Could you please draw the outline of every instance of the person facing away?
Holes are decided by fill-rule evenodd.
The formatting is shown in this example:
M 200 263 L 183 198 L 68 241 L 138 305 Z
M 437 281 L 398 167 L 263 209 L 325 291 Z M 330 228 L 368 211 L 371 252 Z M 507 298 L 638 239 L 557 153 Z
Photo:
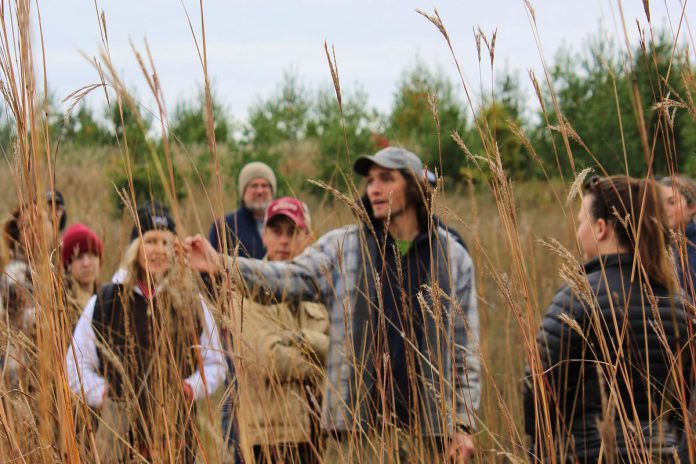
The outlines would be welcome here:
M 277 181 L 273 170 L 263 162 L 251 162 L 244 166 L 239 174 L 238 185 L 241 204 L 237 210 L 225 216 L 224 226 L 216 220 L 212 225 L 209 232 L 209 241 L 216 250 L 223 253 L 224 242 L 220 232 L 226 233 L 227 243 L 227 253 L 232 254 L 238 245 L 240 256 L 262 259 L 266 253 L 261 237 L 264 215 L 268 205 L 275 195 L 277 188 Z
M 692 356 L 689 340 L 691 321 L 677 292 L 677 283 L 668 260 L 667 238 L 662 207 L 654 182 L 621 176 L 603 178 L 593 177 L 584 185 L 582 202 L 578 211 L 576 238 L 586 261 L 581 272 L 568 274 L 568 282 L 558 290 L 542 321 L 537 337 L 538 363 L 526 379 L 524 391 L 525 427 L 532 440 L 534 460 L 561 462 L 672 462 L 683 429 L 691 382 Z
M 80 315 L 90 299 L 98 291 L 98 283 L 103 257 L 103 244 L 101 240 L 93 230 L 83 224 L 77 223 L 68 227 L 63 233 L 61 251 L 61 262 L 65 274 L 65 278 L 63 283 L 66 299 L 67 318 L 66 323 L 71 333 Z
M 238 405 L 236 410 L 239 438 L 244 462 L 271 463 L 305 463 L 320 462 L 321 455 L 316 420 L 322 392 L 320 388 L 325 377 L 324 370 L 329 341 L 328 337 L 329 321 L 326 306 L 310 300 L 300 301 L 278 300 L 255 292 L 259 289 L 249 288 L 243 293 L 233 296 L 228 331 L 232 334 Z M 296 198 L 284 197 L 272 201 L 267 208 L 262 236 L 267 252 L 266 259 L 272 263 L 292 260 L 311 244 L 313 238 L 307 206 Z
M 161 463 L 174 455 L 177 462 L 193 462 L 196 454 L 194 401 L 205 399 L 221 384 L 225 374 L 225 366 L 217 329 L 207 306 L 199 293 L 192 274 L 175 255 L 175 224 L 167 209 L 157 203 L 143 205 L 137 212 L 137 224 L 132 228 L 131 241 L 124 255 L 121 269 L 110 283 L 105 285 L 90 299 L 77 324 L 66 358 L 69 387 L 91 407 L 99 410 L 105 423 L 99 426 L 97 444 L 102 462 L 120 462 L 139 457 Z
M 666 216 L 667 225 L 675 234 L 672 247 L 677 275 L 682 288 L 688 297 L 694 300 L 696 296 L 696 223 L 693 219 L 696 215 L 696 182 L 685 176 L 674 176 L 661 179 L 659 183 L 659 187 Z
M 328 381 L 323 400 L 322 423 L 338 448 L 354 439 L 356 444 L 348 452 L 354 456 L 370 449 L 367 442 L 374 439 L 373 448 L 393 450 L 392 458 L 430 462 L 434 459 L 453 458 L 465 463 L 475 451 L 472 436 L 480 393 L 479 360 L 477 354 L 478 320 L 473 263 L 466 250 L 443 229 L 434 225 L 428 207 L 428 185 L 422 177 L 423 165 L 418 156 L 402 148 L 388 147 L 371 156 L 362 156 L 353 163 L 355 172 L 366 179 L 365 195 L 356 210 L 359 222 L 327 233 L 292 261 L 274 262 L 221 256 L 200 236 L 188 238 L 186 242 L 191 265 L 201 271 L 220 272 L 222 267 L 235 266 L 248 287 L 260 286 L 272 296 L 299 301 L 315 297 L 329 308 L 331 330 L 327 368 Z

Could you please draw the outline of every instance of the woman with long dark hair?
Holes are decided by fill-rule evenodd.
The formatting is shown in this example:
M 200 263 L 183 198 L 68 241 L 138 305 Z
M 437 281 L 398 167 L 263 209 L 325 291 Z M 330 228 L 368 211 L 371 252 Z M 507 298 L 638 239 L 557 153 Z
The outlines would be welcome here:
M 161 462 L 173 459 L 177 462 L 193 462 L 196 454 L 194 401 L 203 399 L 215 391 L 224 378 L 225 370 L 218 332 L 209 310 L 198 292 L 193 273 L 175 258 L 175 224 L 167 210 L 158 204 L 152 204 L 138 209 L 138 224 L 133 230 L 131 243 L 125 253 L 121 268 L 111 284 L 106 285 L 88 303 L 77 325 L 67 356 L 68 375 L 71 389 L 84 398 L 88 405 L 101 410 L 104 423 L 100 428 L 98 448 L 104 462 L 121 462 L 131 456 Z M 123 442 L 128 443 L 128 450 L 120 449 Z
M 671 462 L 678 447 L 688 403 L 692 358 L 689 341 L 691 327 L 684 307 L 678 296 L 678 286 L 668 258 L 668 244 L 661 202 L 654 182 L 616 176 L 605 178 L 592 178 L 583 188 L 584 193 L 577 219 L 577 239 L 586 260 L 582 274 L 572 275 L 557 293 L 543 319 L 537 336 L 538 364 L 526 380 L 525 397 L 526 431 L 532 437 L 534 457 L 540 461 L 555 456 L 555 462 Z

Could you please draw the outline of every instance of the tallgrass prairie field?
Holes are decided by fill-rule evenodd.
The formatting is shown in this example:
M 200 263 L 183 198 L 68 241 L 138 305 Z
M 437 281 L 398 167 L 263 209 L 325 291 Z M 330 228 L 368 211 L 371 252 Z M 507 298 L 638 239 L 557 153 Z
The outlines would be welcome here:
M 64 197 L 68 223 L 82 222 L 95 230 L 105 243 L 100 282 L 110 282 L 128 248 L 136 205 L 147 197 L 168 203 L 177 224 L 177 238 L 208 233 L 211 223 L 239 206 L 238 166 L 258 155 L 242 142 L 218 143 L 215 121 L 214 95 L 208 77 L 203 15 L 191 25 L 202 68 L 202 110 L 198 121 L 205 139 L 192 146 L 185 143 L 170 128 L 159 75 L 148 47 L 132 48 L 149 91 L 148 124 L 141 115 L 141 106 L 111 60 L 106 18 L 99 19 L 103 53 L 93 60 L 102 82 L 76 90 L 65 101 L 75 111 L 81 98 L 92 92 L 106 93 L 113 139 L 91 146 L 70 141 L 50 117 L 48 79 L 41 78 L 44 61 L 40 23 L 32 1 L 0 2 L 0 90 L 10 130 L 2 133 L 3 160 L 0 164 L 0 214 L 7 218 L 19 207 L 31 226 L 25 229 L 33 288 L 25 295 L 34 309 L 31 330 L 20 330 L 8 320 L 0 320 L 0 348 L 4 353 L 0 383 L 0 460 L 4 462 L 109 462 L 104 446 L 128 446 L 134 462 L 179 462 L 183 453 L 181 435 L 171 428 L 183 412 L 169 410 L 172 386 L 162 382 L 150 392 L 158 411 L 149 418 L 136 402 L 125 406 L 129 419 L 153 432 L 143 446 L 131 446 L 128 427 L 105 442 L 99 437 L 110 425 L 69 388 L 66 367 L 74 319 L 64 299 L 64 276 L 59 263 L 59 232 L 39 226 L 56 212 L 44 202 L 46 189 L 58 189 Z M 693 153 L 676 153 L 678 148 L 694 141 L 696 83 L 692 65 L 694 43 L 675 32 L 667 48 L 667 67 L 658 66 L 658 52 L 645 45 L 654 34 L 649 18 L 638 46 L 627 45 L 627 52 L 644 51 L 635 61 L 620 63 L 621 77 L 611 71 L 593 76 L 609 93 L 602 99 L 617 111 L 589 125 L 618 127 L 618 148 L 605 155 L 585 143 L 584 122 L 565 117 L 573 103 L 586 96 L 570 78 L 558 86 L 547 66 L 539 77 L 530 72 L 534 104 L 540 106 L 533 125 L 523 124 L 510 108 L 501 111 L 494 95 L 480 97 L 489 110 L 480 112 L 462 75 L 462 91 L 473 115 L 465 133 L 450 128 L 436 94 L 425 92 L 425 113 L 432 128 L 425 137 L 391 141 L 413 150 L 431 153 L 428 166 L 442 174 L 429 207 L 445 227 L 458 230 L 473 261 L 480 327 L 474 355 L 480 359 L 481 400 L 479 410 L 472 412 L 476 462 L 528 462 L 530 439 L 525 436 L 522 392 L 526 381 L 537 395 L 535 405 L 536 441 L 554 450 L 552 412 L 544 398 L 544 372 L 536 339 L 541 318 L 560 285 L 569 283 L 590 307 L 594 299 L 581 284 L 583 258 L 575 236 L 583 182 L 593 175 L 629 174 L 649 180 L 659 174 L 696 173 Z M 344 169 L 364 148 L 351 145 L 362 128 L 345 123 L 351 110 L 345 105 L 335 51 L 326 44 L 327 74 L 330 78 L 338 146 L 335 169 L 317 154 L 323 145 L 305 140 L 283 140 L 264 152 L 264 160 L 273 162 L 283 180 L 280 190 L 305 200 L 310 208 L 315 236 L 358 220 L 362 210 L 357 201 L 365 186 Z M 652 462 L 652 455 L 634 410 L 618 397 L 622 362 L 606 367 L 606 394 L 601 399 L 608 420 L 598 425 L 609 463 L 617 426 L 623 429 L 634 450 L 629 462 Z M 185 438 L 196 450 L 197 462 L 225 462 L 231 458 L 224 449 L 220 421 L 223 404 L 238 395 L 232 385 L 197 403 L 192 436 Z M 344 438 L 344 450 L 327 454 L 326 462 L 372 462 L 364 455 L 381 456 L 381 462 L 395 462 L 398 456 L 382 445 L 389 432 L 355 427 Z M 206 294 L 219 327 L 228 329 L 229 290 L 235 290 L 233 268 L 224 279 L 211 283 L 225 289 Z M 420 14 L 442 37 L 457 70 L 461 65 L 438 11 Z M 495 58 L 495 37 L 477 31 L 478 64 Z M 686 386 L 672 412 L 688 417 L 687 393 L 694 381 L 675 373 L 675 385 Z M 650 101 L 643 101 L 645 77 L 632 67 L 642 60 L 655 68 L 650 83 Z M 420 309 L 446 327 L 439 303 L 427 308 L 424 300 Z M 692 418 L 684 421 L 684 446 L 693 450 Z M 433 462 L 423 447 L 414 446 L 413 462 Z M 567 448 L 538 459 L 544 462 L 563 462 Z M 172 359 L 160 352 L 152 362 L 165 371 Z M 244 361 L 236 358 L 223 341 L 239 375 L 244 375 Z M 6 269 L 11 253 L 3 242 L 0 267 Z M 459 348 L 445 331 L 440 342 L 455 352 Z M 616 218 L 623 223 L 651 219 L 636 211 L 634 217 Z M 537 34 L 532 5 L 525 0 L 532 30 Z M 421 292 L 437 295 L 439 284 L 431 281 Z M 457 156 L 443 159 L 444 146 L 456 146 Z M 447 417 L 451 399 L 436 395 Z M 194 284 L 205 294 L 205 282 L 192 272 Z M 173 344 L 166 329 L 161 340 L 164 347 Z M 174 259 L 186 266 L 183 252 Z M 446 171 L 451 163 L 458 167 L 455 173 Z M 601 346 L 610 346 L 613 340 L 600 340 Z M 322 401 L 310 395 L 307 403 Z M 619 106 L 628 101 L 630 112 Z

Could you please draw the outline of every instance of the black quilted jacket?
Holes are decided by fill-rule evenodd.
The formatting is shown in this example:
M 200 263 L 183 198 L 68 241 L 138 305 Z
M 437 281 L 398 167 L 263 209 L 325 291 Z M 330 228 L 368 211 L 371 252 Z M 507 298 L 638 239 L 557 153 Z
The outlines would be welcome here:
M 551 420 L 553 447 L 536 432 L 535 407 L 531 377 L 526 377 L 524 395 L 526 432 L 532 437 L 532 454 L 540 460 L 555 452 L 559 462 L 596 462 L 603 444 L 603 452 L 622 457 L 640 456 L 643 463 L 647 457 L 669 454 L 678 445 L 691 383 L 691 349 L 687 342 L 692 329 L 683 304 L 668 296 L 666 289 L 652 284 L 653 300 L 638 274 L 631 283 L 633 254 L 615 254 L 591 260 L 584 265 L 594 302 L 588 303 L 565 284 L 556 294 L 542 322 L 537 337 L 537 343 L 544 369 L 542 378 Z M 540 398 L 537 411 L 543 410 Z

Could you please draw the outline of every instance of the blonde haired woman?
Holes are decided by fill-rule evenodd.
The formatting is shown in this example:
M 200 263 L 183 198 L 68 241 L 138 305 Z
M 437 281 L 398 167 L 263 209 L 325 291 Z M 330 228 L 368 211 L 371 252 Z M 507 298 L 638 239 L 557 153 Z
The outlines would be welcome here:
M 127 406 L 116 411 L 128 410 L 127 417 L 118 417 L 99 434 L 112 444 L 124 439 L 129 445 L 125 451 L 110 446 L 99 446 L 102 454 L 105 449 L 107 462 L 125 460 L 127 455 L 162 462 L 174 457 L 177 462 L 193 462 L 195 458 L 194 434 L 195 418 L 193 402 L 213 393 L 223 380 L 225 371 L 218 333 L 209 310 L 198 292 L 193 275 L 174 259 L 175 223 L 165 208 L 155 202 L 138 209 L 138 224 L 133 228 L 132 241 L 125 253 L 121 269 L 110 284 L 105 285 L 88 303 L 75 329 L 72 345 L 66 354 L 70 388 L 90 406 L 108 412 L 114 410 L 113 403 Z M 114 439 L 114 433 L 127 435 Z

